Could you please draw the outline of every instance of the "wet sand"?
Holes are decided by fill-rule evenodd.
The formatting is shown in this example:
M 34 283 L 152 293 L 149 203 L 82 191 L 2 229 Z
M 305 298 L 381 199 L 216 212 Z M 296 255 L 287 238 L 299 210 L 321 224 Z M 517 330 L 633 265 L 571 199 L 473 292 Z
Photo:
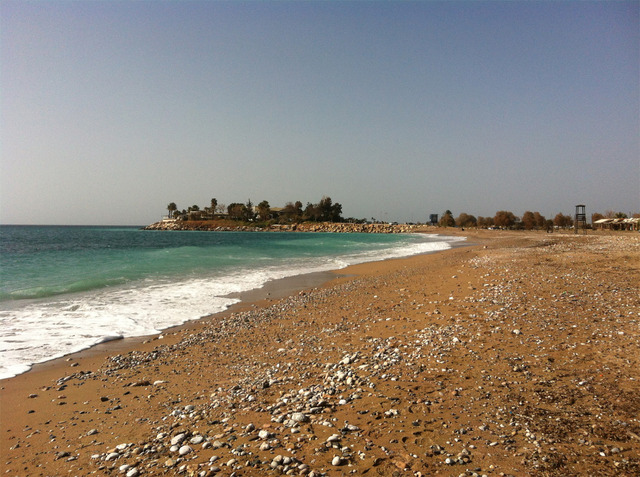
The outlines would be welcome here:
M 638 234 L 581 235 L 486 231 L 463 233 L 476 245 L 428 255 L 359 265 L 335 273 L 336 278 L 322 286 L 328 275 L 289 281 L 250 296 L 229 311 L 141 340 L 121 340 L 35 367 L 31 372 L 0 382 L 0 471 L 6 475 L 329 475 L 640 475 L 640 238 Z

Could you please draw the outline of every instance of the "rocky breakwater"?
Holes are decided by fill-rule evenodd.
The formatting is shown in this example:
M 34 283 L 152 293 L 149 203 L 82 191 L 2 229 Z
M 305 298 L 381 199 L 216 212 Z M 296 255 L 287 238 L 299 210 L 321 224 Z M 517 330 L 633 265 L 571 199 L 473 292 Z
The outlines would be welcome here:
M 291 230 L 309 232 L 321 232 L 344 233 L 410 233 L 416 231 L 417 226 L 408 224 L 365 224 L 343 223 L 328 223 L 304 223 L 292 226 L 288 226 L 285 230 Z
M 226 221 L 223 226 L 220 221 L 188 221 L 164 220 L 152 224 L 144 228 L 144 230 L 160 230 L 179 231 L 183 230 L 226 231 L 273 231 L 347 233 L 410 233 L 418 231 L 420 226 L 409 224 L 370 224 L 336 223 L 325 222 L 321 223 L 309 222 L 298 224 L 276 224 L 264 227 L 241 225 L 231 225 Z

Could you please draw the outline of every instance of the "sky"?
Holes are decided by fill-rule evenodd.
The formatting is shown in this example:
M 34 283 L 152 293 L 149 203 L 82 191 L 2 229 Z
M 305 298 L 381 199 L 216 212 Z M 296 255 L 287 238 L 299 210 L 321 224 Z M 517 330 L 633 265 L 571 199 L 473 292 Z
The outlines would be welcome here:
M 208 206 L 212 197 L 223 203 L 267 200 L 273 208 L 291 202 L 318 203 L 325 195 L 342 204 L 344 217 L 420 222 L 445 211 L 492 217 L 500 209 L 520 216 L 528 209 L 552 218 L 558 213 L 573 215 L 577 204 L 585 204 L 587 215 L 612 210 L 630 214 L 640 212 L 640 2 L 485 1 L 372 1 L 30 1 L 0 0 L 0 224 L 74 224 L 145 225 L 160 219 L 171 201 L 183 210 L 192 205 Z

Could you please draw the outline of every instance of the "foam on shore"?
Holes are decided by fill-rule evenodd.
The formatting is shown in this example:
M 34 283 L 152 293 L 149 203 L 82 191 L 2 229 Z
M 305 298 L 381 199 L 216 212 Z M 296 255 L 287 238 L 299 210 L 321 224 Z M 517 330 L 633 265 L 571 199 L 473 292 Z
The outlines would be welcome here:
M 220 275 L 200 276 L 178 280 L 143 280 L 130 285 L 106 288 L 88 293 L 79 293 L 34 301 L 22 307 L 0 311 L 3 327 L 0 333 L 0 348 L 2 355 L 0 362 L 0 379 L 11 377 L 29 370 L 32 365 L 74 353 L 113 339 L 154 335 L 168 328 L 223 311 L 240 301 L 239 297 L 242 293 L 259 288 L 272 281 L 311 273 L 342 269 L 350 265 L 445 250 L 465 238 L 438 236 L 423 237 L 425 239 L 410 243 L 402 243 L 385 248 L 341 255 L 314 257 L 301 257 L 256 269 L 242 268 Z

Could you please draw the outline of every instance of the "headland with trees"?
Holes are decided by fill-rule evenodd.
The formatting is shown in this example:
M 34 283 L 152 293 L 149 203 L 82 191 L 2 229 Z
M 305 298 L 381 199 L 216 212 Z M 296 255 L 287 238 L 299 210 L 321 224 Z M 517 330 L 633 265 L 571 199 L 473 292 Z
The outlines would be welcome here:
M 465 212 L 460 213 L 456 218 L 450 210 L 446 210 L 438 220 L 438 214 L 431 214 L 429 221 L 405 224 L 383 222 L 373 217 L 369 219 L 346 218 L 342 216 L 342 205 L 325 195 L 318 203 L 307 202 L 304 207 L 302 201 L 288 202 L 282 207 L 272 207 L 266 199 L 255 205 L 250 199 L 243 203 L 234 201 L 227 206 L 213 197 L 207 206 L 192 205 L 185 209 L 180 210 L 174 201 L 167 205 L 168 214 L 162 220 L 144 228 L 152 230 L 310 230 L 385 232 L 406 232 L 422 226 L 522 230 L 544 230 L 548 231 L 572 229 L 574 225 L 574 217 L 560 212 L 550 220 L 537 211 L 525 211 L 521 217 L 508 210 L 497 211 L 493 217 L 475 216 Z M 630 217 L 620 212 L 608 211 L 603 214 L 599 213 L 592 214 L 590 228 L 597 222 L 619 224 L 619 228 L 626 230 L 638 230 L 639 212 Z

